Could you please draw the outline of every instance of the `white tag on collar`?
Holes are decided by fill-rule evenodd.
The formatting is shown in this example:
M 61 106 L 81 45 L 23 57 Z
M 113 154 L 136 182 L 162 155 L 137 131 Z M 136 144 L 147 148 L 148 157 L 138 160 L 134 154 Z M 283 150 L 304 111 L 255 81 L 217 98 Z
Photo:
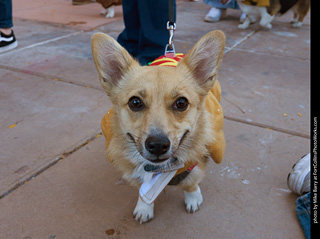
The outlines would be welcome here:
M 142 198 L 145 203 L 150 204 L 157 198 L 160 193 L 164 188 L 170 181 L 174 176 L 178 170 L 179 169 L 184 167 L 184 165 L 181 161 L 181 163 L 175 165 L 167 172 L 162 172 L 154 173 L 152 178 L 148 181 L 143 183 L 141 186 L 139 190 L 140 197 Z

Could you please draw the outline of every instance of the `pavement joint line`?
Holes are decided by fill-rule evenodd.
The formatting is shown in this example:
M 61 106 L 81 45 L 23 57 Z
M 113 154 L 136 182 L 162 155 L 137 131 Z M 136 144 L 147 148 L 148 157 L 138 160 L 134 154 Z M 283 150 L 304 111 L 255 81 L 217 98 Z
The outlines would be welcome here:
M 70 81 L 64 80 L 60 78 L 57 76 L 49 75 L 38 72 L 31 71 L 26 69 L 22 69 L 14 67 L 4 65 L 0 65 L 0 69 L 4 69 L 25 74 L 30 75 L 41 77 L 46 79 L 51 80 L 59 81 L 73 85 L 79 86 L 81 87 L 90 88 L 102 91 L 104 91 L 102 88 L 91 85 L 79 83 L 77 83 Z
M 55 159 L 38 170 L 30 176 L 23 180 L 24 181 L 19 182 L 16 184 L 11 188 L 1 195 L 0 196 L 0 200 L 7 196 L 19 188 L 35 178 L 48 169 L 55 165 L 59 162 L 63 160 L 67 157 L 78 151 L 80 149 L 96 139 L 102 135 L 102 134 L 101 130 L 100 132 L 89 138 L 77 146 L 70 150 L 61 154 L 62 155 L 55 158 Z
M 246 35 L 242 38 L 237 41 L 230 47 L 226 47 L 225 50 L 224 54 L 226 54 L 235 48 L 240 44 L 251 37 L 260 30 L 255 30 L 251 32 Z
M 0 200 L 7 196 L 36 177 L 58 163 L 79 150 L 102 135 L 102 134 L 101 130 L 99 133 L 94 135 L 90 137 L 82 143 L 70 150 L 66 152 L 62 153 L 62 155 L 55 158 L 54 160 L 38 170 L 30 176 L 28 177 L 24 180 L 20 182 L 19 182 L 6 192 L 1 195 L 0 196 Z M 251 122 L 233 117 L 227 116 L 225 114 L 224 118 L 228 120 L 246 124 L 252 126 L 254 126 L 266 129 L 272 130 L 283 133 L 308 139 L 311 137 L 305 134 L 288 130 L 284 129 L 255 122 Z
M 255 30 L 251 32 L 246 35 L 242 38 L 241 38 L 237 41 L 230 47 L 228 47 L 226 46 L 224 50 L 224 54 L 226 54 L 237 47 L 240 44 L 251 37 L 252 36 L 260 30 Z M 191 43 L 189 42 L 184 40 L 176 39 L 175 40 L 176 42 L 185 43 Z
M 38 170 L 30 176 L 23 180 L 24 181 L 19 182 L 6 192 L 1 195 L 0 196 L 0 200 L 7 196 L 19 188 L 35 178 L 50 168 L 66 158 L 79 150 L 102 135 L 102 134 L 101 130 L 99 133 L 94 135 L 90 137 L 82 143 L 70 150 L 66 152 L 62 153 L 62 155 L 55 158 L 54 160 Z M 288 130 L 276 127 L 254 122 L 249 122 L 245 120 L 239 119 L 234 117 L 226 116 L 225 114 L 224 118 L 228 120 L 246 124 L 252 126 L 254 126 L 266 129 L 272 130 L 283 133 L 308 139 L 311 137 L 305 134 Z
M 81 33 L 84 32 L 83 30 L 81 31 L 79 31 L 65 35 L 50 39 L 36 43 L 23 47 L 15 49 L 16 50 L 9 51 L 2 54 L 0 54 L 1 57 L 5 56 L 18 52 L 38 46 L 53 42 L 57 41 L 73 36 Z
M 242 108 L 232 101 L 223 96 L 222 97 L 223 99 L 234 106 L 243 114 L 245 114 L 245 112 Z
M 287 58 L 301 60 L 306 61 L 310 61 L 310 59 L 308 58 L 296 57 L 284 55 L 279 54 L 275 53 L 274 53 L 260 52 L 253 50 L 247 49 L 235 48 L 237 49 L 233 49 L 236 51 L 250 53 L 258 55 L 269 56 L 273 56 L 281 58 Z
M 291 135 L 308 139 L 310 139 L 310 136 L 306 134 L 293 131 L 277 127 L 268 125 L 262 123 L 254 122 L 250 122 L 246 120 L 241 119 L 230 116 L 224 115 L 224 118 L 228 120 L 240 123 L 246 124 L 252 126 L 258 127 L 283 133 Z

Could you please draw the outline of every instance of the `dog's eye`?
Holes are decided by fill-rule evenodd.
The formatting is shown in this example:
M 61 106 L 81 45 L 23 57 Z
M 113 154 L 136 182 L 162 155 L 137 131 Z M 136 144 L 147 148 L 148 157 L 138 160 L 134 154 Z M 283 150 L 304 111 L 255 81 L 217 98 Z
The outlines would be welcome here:
M 182 98 L 178 98 L 173 105 L 173 108 L 174 110 L 183 111 L 187 109 L 188 105 L 189 104 L 187 99 L 184 97 L 180 97 Z
M 143 109 L 144 107 L 143 101 L 138 97 L 134 96 L 130 98 L 128 103 L 129 107 L 132 111 L 139 111 Z

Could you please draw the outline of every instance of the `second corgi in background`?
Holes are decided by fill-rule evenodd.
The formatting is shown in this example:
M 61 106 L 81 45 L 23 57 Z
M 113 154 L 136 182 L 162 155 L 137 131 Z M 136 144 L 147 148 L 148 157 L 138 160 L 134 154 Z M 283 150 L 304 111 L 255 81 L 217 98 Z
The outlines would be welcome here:
M 304 19 L 310 8 L 310 0 L 237 0 L 238 4 L 241 9 L 246 15 L 246 19 L 243 23 L 238 26 L 238 28 L 243 29 L 247 29 L 251 23 L 253 23 L 260 19 L 259 25 L 267 29 L 271 29 L 272 27 L 271 23 L 276 15 L 281 15 L 285 14 L 288 10 L 293 10 L 294 14 L 294 18 L 291 21 L 291 26 L 295 28 L 300 28 Z M 230 2 L 227 0 L 220 0 L 224 3 Z

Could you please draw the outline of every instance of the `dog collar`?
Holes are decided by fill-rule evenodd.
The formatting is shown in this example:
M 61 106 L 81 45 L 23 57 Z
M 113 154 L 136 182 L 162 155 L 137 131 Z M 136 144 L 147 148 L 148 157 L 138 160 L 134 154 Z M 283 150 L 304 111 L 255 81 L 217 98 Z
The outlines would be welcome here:
M 196 166 L 197 166 L 198 162 L 197 162 L 185 171 L 181 173 L 176 175 L 172 178 L 168 184 L 169 185 L 177 185 L 183 181 Z
M 175 175 L 168 184 L 169 185 L 177 185 L 186 178 L 191 171 L 197 166 L 198 162 L 193 165 L 185 170 L 186 171 L 178 172 Z M 148 172 L 158 173 L 162 172 L 166 172 L 166 167 L 163 167 L 150 164 L 147 164 L 144 168 L 145 171 Z M 183 166 L 180 166 L 176 159 L 175 158 L 170 167 L 170 170 L 167 170 L 168 171 L 172 171 L 178 169 L 183 168 Z

